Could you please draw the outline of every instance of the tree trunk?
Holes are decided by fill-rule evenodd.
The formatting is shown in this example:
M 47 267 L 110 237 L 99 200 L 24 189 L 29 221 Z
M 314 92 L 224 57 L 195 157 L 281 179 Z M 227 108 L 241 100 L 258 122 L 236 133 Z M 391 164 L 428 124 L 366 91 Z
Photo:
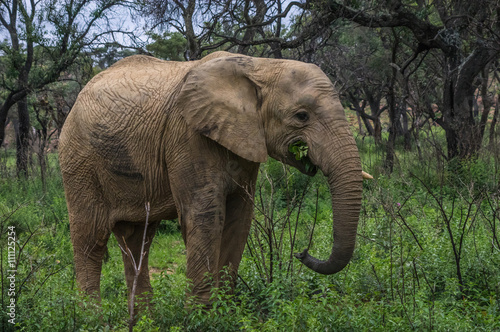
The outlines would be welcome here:
M 351 109 L 355 110 L 357 115 L 360 132 L 363 136 L 364 135 L 364 131 L 360 121 L 361 119 L 368 133 L 368 135 L 372 136 L 374 135 L 374 131 L 373 127 L 370 122 L 370 118 L 366 115 L 365 111 L 366 103 L 364 100 L 360 106 L 358 101 L 354 99 L 355 100 L 351 100 L 352 104 L 352 108 Z
M 5 130 L 8 113 L 11 108 L 16 102 L 14 98 L 15 95 L 12 93 L 7 96 L 0 108 L 0 146 L 2 145 L 5 138 Z
M 402 128 L 404 139 L 404 149 L 407 151 L 411 151 L 412 147 L 411 140 L 411 133 L 408 126 L 408 111 L 407 109 L 403 109 L 401 119 L 402 117 Z
M 185 36 L 187 40 L 188 50 L 186 56 L 186 60 L 190 61 L 191 60 L 196 60 L 201 58 L 200 50 L 200 46 L 197 39 L 193 24 L 193 17 L 195 9 L 196 1 L 194 0 L 189 0 L 189 1 L 183 13 L 183 17 L 185 24 Z
M 264 19 L 267 10 L 267 6 L 263 0 L 246 0 L 245 3 L 244 14 L 245 22 L 249 27 L 245 31 L 242 41 L 245 45 L 239 45 L 238 49 L 238 53 L 243 54 L 248 54 L 250 47 L 247 43 L 253 41 L 255 36 L 259 29 L 262 29 L 257 25 L 262 23 Z M 255 12 L 256 12 L 254 17 L 250 17 L 250 13 L 251 9 L 250 6 L 250 2 L 253 2 L 255 6 Z M 278 55 L 281 56 L 281 54 Z
M 359 128 L 360 135 L 365 136 L 365 131 L 364 133 L 363 125 L 362 123 L 360 114 L 357 111 L 356 116 L 357 114 L 357 120 Z
M 42 126 L 42 130 L 36 130 L 36 134 L 38 142 L 38 149 L 37 153 L 38 161 L 40 169 L 40 173 L 42 184 L 43 192 L 46 192 L 46 170 L 47 164 L 45 152 L 47 144 L 47 132 L 46 127 Z
M 30 133 L 30 124 L 29 113 L 28 108 L 27 97 L 25 97 L 17 103 L 18 111 L 18 123 L 16 135 L 16 157 L 17 177 L 26 177 L 28 174 L 28 167 L 30 143 L 29 139 Z
M 371 110 L 371 114 L 373 123 L 373 127 L 372 134 L 374 137 L 376 144 L 381 145 L 382 143 L 382 127 L 380 117 L 383 112 L 387 107 L 380 108 L 384 88 L 380 87 L 378 92 L 375 94 L 365 90 L 368 102 Z
M 445 100 L 448 99 L 451 104 L 446 106 L 450 107 L 444 112 L 447 125 L 443 127 L 446 132 L 448 151 L 448 160 L 458 157 L 460 159 L 474 158 L 481 147 L 481 140 L 479 128 L 473 117 L 472 91 L 450 91 L 446 94 L 445 90 Z M 453 79 L 451 84 L 456 85 Z M 446 98 L 447 94 L 451 95 Z
M 270 43 L 271 50 L 274 56 L 274 58 L 278 59 L 282 59 L 283 57 L 282 53 L 281 44 L 279 43 Z M 281 37 L 282 25 L 282 19 L 278 18 L 276 22 L 276 28 L 275 35 L 276 39 Z M 282 5 L 281 1 L 277 1 L 277 14 L 280 15 L 282 14 Z
M 348 99 L 351 104 L 350 109 L 356 111 L 357 116 L 358 120 L 358 124 L 360 129 L 360 134 L 364 135 L 361 123 L 360 124 L 360 119 L 362 120 L 367 131 L 369 136 L 374 136 L 374 131 L 373 127 L 370 122 L 371 119 L 374 123 L 376 118 L 366 114 L 365 110 L 367 102 L 366 100 L 363 100 L 360 105 L 360 100 L 358 100 L 357 95 L 359 94 L 355 94 L 351 92 L 348 95 Z M 373 109 L 372 112 L 373 115 Z
M 397 128 L 399 120 L 399 112 L 395 100 L 395 88 L 396 78 L 398 73 L 396 68 L 392 67 L 392 75 L 390 83 L 389 83 L 387 99 L 390 124 L 388 141 L 386 147 L 386 159 L 384 165 L 385 170 L 390 174 L 393 172 L 394 162 L 394 155 L 395 143 L 398 129 Z M 394 39 L 394 43 L 392 47 L 391 63 L 396 63 L 396 58 L 398 50 L 399 42 L 399 38 L 393 28 L 392 32 Z
M 490 50 L 481 48 L 477 48 L 474 53 L 463 60 L 458 49 L 449 50 L 445 55 L 444 77 L 445 77 L 443 97 L 443 121 L 447 125 L 443 126 L 446 132 L 448 150 L 448 159 L 458 158 L 460 159 L 475 158 L 481 147 L 482 143 L 482 132 L 480 124 L 475 120 L 473 110 L 474 93 L 476 89 L 474 85 L 475 79 L 489 62 L 494 59 L 497 53 L 495 50 Z
M 386 147 L 386 158 L 384 166 L 385 170 L 390 174 L 393 172 L 394 164 L 394 153 L 396 137 L 397 135 L 395 127 L 392 124 L 389 130 L 389 136 L 388 141 Z M 389 114 L 390 114 L 395 111 L 391 111 L 392 106 L 389 109 Z
M 8 111 L 9 111 L 10 107 L 8 108 L 7 108 L 4 103 L 0 109 L 0 146 L 2 146 L 5 138 L 5 127 L 6 127 Z
M 494 94 L 490 95 L 488 92 L 488 88 L 489 84 L 488 83 L 489 79 L 488 74 L 490 66 L 486 66 L 482 72 L 482 80 L 480 89 L 480 93 L 482 100 L 483 107 L 483 111 L 481 115 L 479 126 L 479 138 L 483 139 L 486 126 L 488 120 L 489 114 L 494 103 Z
M 379 145 L 382 143 L 382 127 L 380 119 L 380 117 L 377 117 L 376 120 L 372 121 L 374 122 L 374 135 L 375 143 Z
M 499 115 L 500 103 L 500 95 L 497 95 L 497 100 L 495 105 L 495 109 L 492 121 L 490 126 L 489 135 L 489 145 L 490 149 L 494 147 L 495 137 L 495 129 L 498 119 Z

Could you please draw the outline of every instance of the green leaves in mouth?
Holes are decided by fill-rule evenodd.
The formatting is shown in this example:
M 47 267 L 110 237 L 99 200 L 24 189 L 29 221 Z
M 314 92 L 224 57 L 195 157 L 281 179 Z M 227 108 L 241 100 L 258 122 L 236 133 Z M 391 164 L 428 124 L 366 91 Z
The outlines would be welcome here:
M 296 160 L 300 160 L 306 157 L 308 152 L 308 147 L 306 143 L 302 141 L 297 141 L 289 145 L 289 152 L 290 152 L 294 155 Z
M 313 165 L 307 156 L 308 152 L 308 147 L 306 143 L 302 141 L 297 141 L 291 144 L 290 144 L 288 149 L 294 156 L 297 161 L 302 161 L 304 164 L 306 172 L 309 172 L 313 170 L 315 166 Z

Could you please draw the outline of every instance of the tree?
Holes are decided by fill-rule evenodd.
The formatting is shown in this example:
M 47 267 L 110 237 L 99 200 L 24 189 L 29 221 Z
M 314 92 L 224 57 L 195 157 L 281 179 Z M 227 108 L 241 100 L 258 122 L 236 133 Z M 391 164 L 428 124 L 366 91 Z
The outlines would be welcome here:
M 388 90 L 388 83 L 391 74 L 390 67 L 386 64 L 390 63 L 390 53 L 384 46 L 381 40 L 380 32 L 364 27 L 360 27 L 348 22 L 344 22 L 336 26 L 326 45 L 314 54 L 311 60 L 322 68 L 336 84 L 346 106 L 354 110 L 363 122 L 367 130 L 368 135 L 374 136 L 375 140 L 379 145 L 382 141 L 382 126 L 380 117 L 387 107 L 383 102 Z M 370 113 L 367 112 L 366 107 L 370 107 Z
M 152 21 L 146 25 L 147 30 L 154 30 L 158 28 L 173 28 L 179 33 L 183 35 L 186 40 L 186 47 L 184 55 L 186 60 L 194 60 L 201 57 L 203 50 L 201 46 L 203 42 L 209 38 L 210 30 L 207 31 L 205 28 L 201 28 L 201 32 L 197 28 L 202 26 L 201 23 L 212 6 L 210 2 L 191 0 L 180 0 L 166 1 L 158 0 L 148 1 L 140 0 L 136 1 L 137 9 L 143 16 L 151 17 Z M 218 16 L 214 16 L 206 20 L 211 19 L 213 25 L 217 25 L 218 21 Z M 160 35 L 156 34 L 152 34 L 153 39 L 157 40 Z
M 7 30 L 9 38 L 0 45 L 0 53 L 9 70 L 1 74 L 0 86 L 3 90 L 0 108 L 0 146 L 5 136 L 5 126 L 8 114 L 12 107 L 17 104 L 19 123 L 19 128 L 17 138 L 17 165 L 18 175 L 27 174 L 30 122 L 27 97 L 30 93 L 58 80 L 61 74 L 73 64 L 80 53 L 103 41 L 104 36 L 121 32 L 120 28 L 111 28 L 111 17 L 108 16 L 113 8 L 125 4 L 123 0 L 102 0 L 98 1 L 86 0 L 67 0 L 61 1 L 51 0 L 39 1 L 1 0 L 0 5 L 0 25 Z
M 184 52 L 186 48 L 187 44 L 186 40 L 181 33 L 177 32 L 166 32 L 161 35 L 154 33 L 149 33 L 150 37 L 155 41 L 147 45 L 146 50 L 150 52 L 154 56 L 165 60 L 180 61 L 184 60 Z
M 245 54 L 264 56 L 283 57 L 282 50 L 305 48 L 302 53 L 311 55 L 327 40 L 329 28 L 329 22 L 324 21 L 321 13 L 311 9 L 310 4 L 296 1 L 287 2 L 284 8 L 284 1 L 278 0 L 213 0 L 209 1 L 183 0 L 164 1 L 158 0 L 149 1 L 139 0 L 135 2 L 143 14 L 152 18 L 152 24 L 147 25 L 149 30 L 160 28 L 166 29 L 173 28 L 184 36 L 187 42 L 185 58 L 189 60 L 200 59 L 205 52 L 217 49 L 232 50 Z M 293 20 L 293 26 L 292 30 L 286 30 L 284 19 Z
M 124 58 L 132 55 L 145 53 L 143 49 L 139 47 L 134 47 L 130 46 L 128 47 L 116 42 L 106 42 L 101 46 L 93 48 L 91 52 L 86 52 L 83 54 L 82 60 L 88 55 L 94 60 L 97 65 L 95 74 L 102 70 L 106 69 L 112 65 L 116 62 Z M 73 66 L 71 73 L 78 69 Z
M 432 49 L 440 50 L 443 63 L 443 95 L 439 105 L 443 115 L 436 120 L 446 132 L 448 159 L 473 157 L 478 151 L 482 143 L 481 120 L 474 119 L 473 110 L 474 93 L 478 85 L 478 76 L 486 66 L 500 55 L 500 6 L 498 1 L 479 0 L 474 2 L 463 0 L 456 1 L 440 0 L 431 1 L 418 0 L 414 3 L 404 3 L 400 0 L 377 2 L 358 2 L 330 0 L 326 2 L 320 1 L 313 2 L 325 13 L 324 19 L 330 22 L 343 18 L 364 26 L 375 28 L 389 27 L 387 28 L 399 27 L 410 30 L 417 45 L 414 55 L 408 64 L 417 59 L 418 55 Z

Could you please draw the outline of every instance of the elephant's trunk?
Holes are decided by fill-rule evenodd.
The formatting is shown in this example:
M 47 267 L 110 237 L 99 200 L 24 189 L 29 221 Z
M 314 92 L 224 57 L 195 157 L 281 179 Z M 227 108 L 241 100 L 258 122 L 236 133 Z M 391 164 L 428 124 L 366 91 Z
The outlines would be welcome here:
M 310 255 L 307 248 L 301 253 L 297 253 L 296 256 L 305 265 L 316 272 L 323 274 L 333 274 L 339 272 L 347 265 L 351 258 L 354 250 L 362 195 L 362 174 L 359 154 L 353 137 L 349 135 L 338 135 L 338 132 L 329 142 L 335 142 L 328 147 L 329 153 L 327 153 L 325 158 L 319 159 L 319 166 L 328 178 L 329 185 L 332 198 L 333 218 L 333 227 L 334 239 L 332 251 L 328 260 L 324 261 L 318 259 Z

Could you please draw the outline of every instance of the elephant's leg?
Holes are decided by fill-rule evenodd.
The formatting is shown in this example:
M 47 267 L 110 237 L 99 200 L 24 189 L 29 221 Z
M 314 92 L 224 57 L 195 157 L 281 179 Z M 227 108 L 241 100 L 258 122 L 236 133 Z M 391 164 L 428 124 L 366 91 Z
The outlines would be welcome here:
M 118 242 L 122 249 L 122 256 L 124 262 L 126 282 L 130 299 L 136 274 L 135 269 L 139 267 L 141 256 L 141 251 L 143 243 L 145 224 L 140 224 L 128 222 L 117 222 L 113 228 L 113 232 Z M 136 298 L 140 305 L 139 310 L 144 306 L 149 306 L 152 295 L 152 288 L 150 283 L 148 262 L 149 250 L 159 222 L 153 222 L 148 225 L 144 245 L 143 258 L 140 272 L 137 279 L 135 294 Z M 133 258 L 129 256 L 129 249 L 132 254 Z M 123 250 L 127 251 L 127 254 L 123 252 Z
M 221 243 L 221 249 L 219 259 L 219 270 L 227 267 L 230 286 L 234 287 L 239 266 L 246 243 L 247 238 L 249 233 L 253 214 L 253 202 L 247 194 L 236 194 L 228 196 L 226 207 L 226 216 Z M 226 277 L 223 273 L 222 278 Z
M 198 303 L 209 305 L 212 288 L 218 287 L 218 263 L 220 252 L 220 244 L 223 226 L 225 210 L 224 201 L 219 199 L 209 201 L 216 204 L 203 209 L 203 204 L 192 205 L 193 209 L 181 214 L 181 224 L 187 250 L 187 269 L 186 274 L 191 283 L 191 290 L 189 295 L 195 298 Z M 198 210 L 200 206 L 202 210 Z
M 100 301 L 100 280 L 103 258 L 106 252 L 106 245 L 109 238 L 110 234 L 104 230 L 98 233 L 93 227 L 89 227 L 88 220 L 75 216 L 70 213 L 70 225 L 71 239 L 73 244 L 75 268 L 77 283 L 79 288 L 86 293 L 93 296 Z

